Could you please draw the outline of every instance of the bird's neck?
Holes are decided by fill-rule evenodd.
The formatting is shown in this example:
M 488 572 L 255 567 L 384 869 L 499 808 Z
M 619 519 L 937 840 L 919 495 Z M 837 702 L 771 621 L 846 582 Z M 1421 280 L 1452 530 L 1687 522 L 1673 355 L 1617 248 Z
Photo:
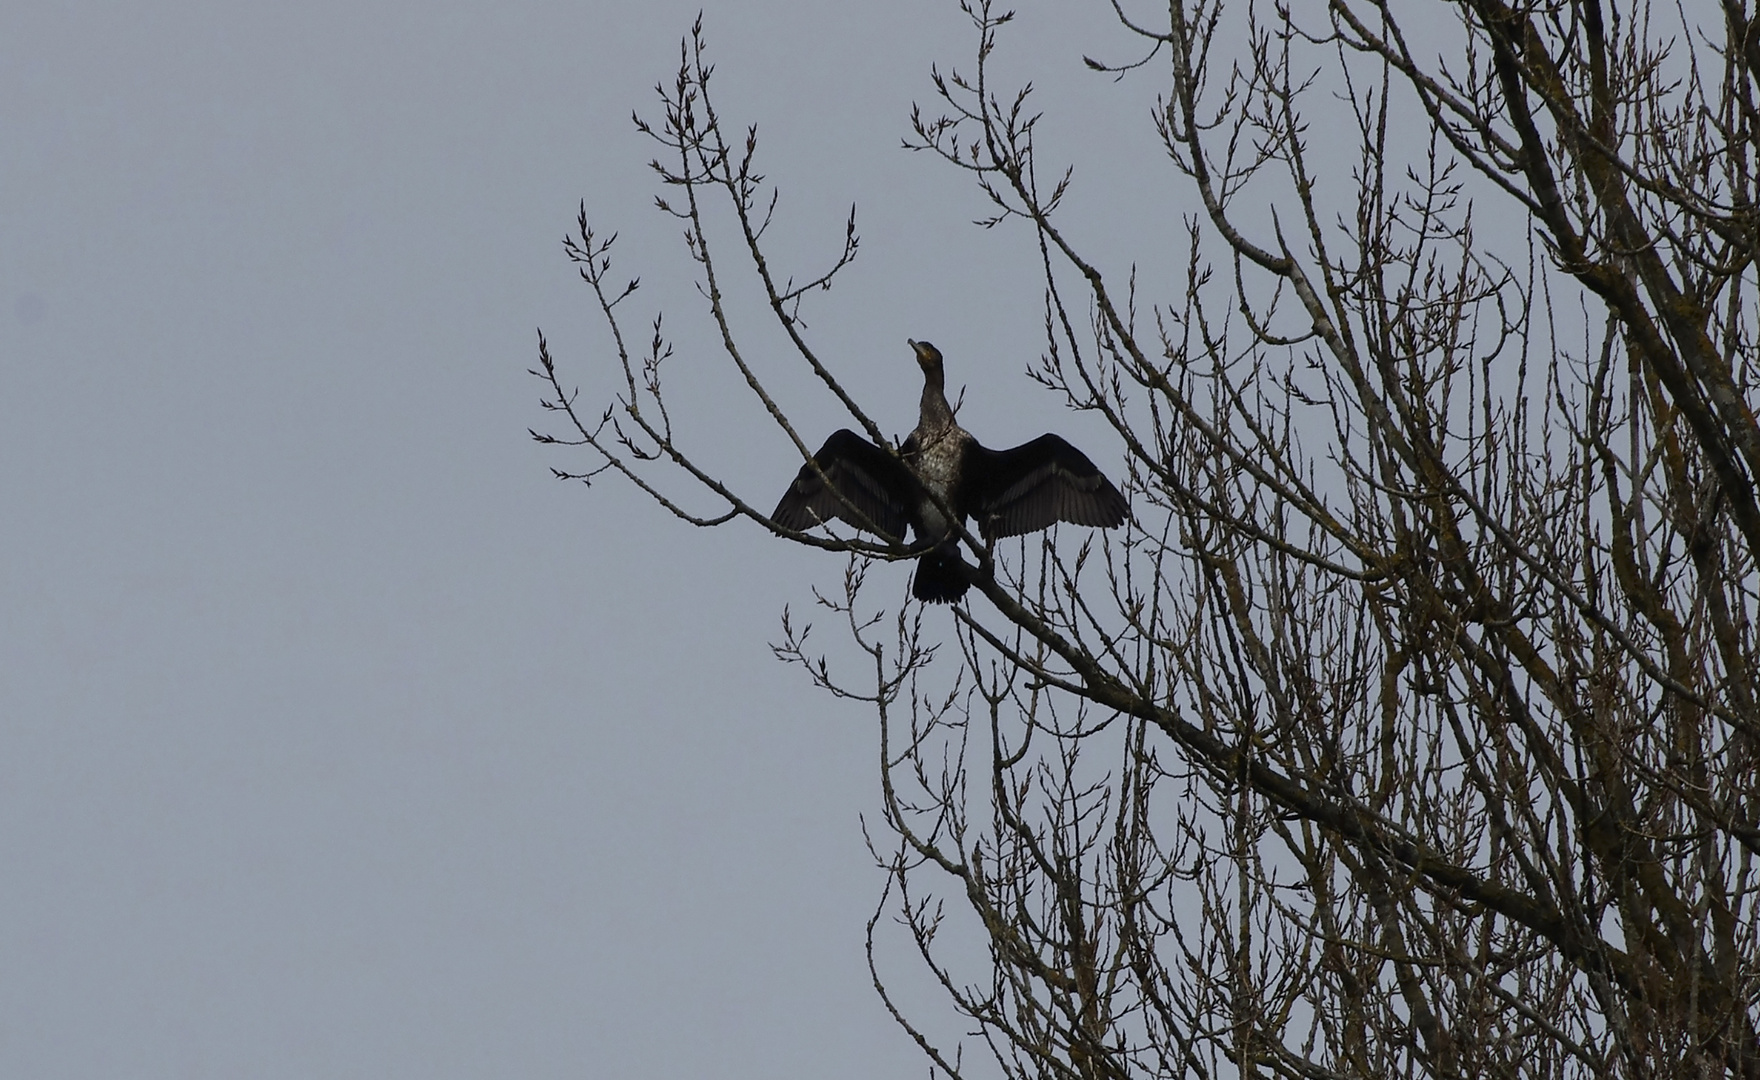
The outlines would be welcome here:
M 954 414 L 946 398 L 944 390 L 944 377 L 940 371 L 933 371 L 927 374 L 921 399 L 919 429 L 926 433 L 945 431 L 955 425 Z

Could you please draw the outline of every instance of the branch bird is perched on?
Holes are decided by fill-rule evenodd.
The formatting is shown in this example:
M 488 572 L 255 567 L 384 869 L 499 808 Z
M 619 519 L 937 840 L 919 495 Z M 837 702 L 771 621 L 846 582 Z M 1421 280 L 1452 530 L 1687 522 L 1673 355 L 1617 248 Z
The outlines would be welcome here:
M 919 559 L 912 590 L 917 599 L 933 602 L 956 602 L 970 584 L 969 569 L 959 556 L 958 524 L 975 517 L 985 542 L 1044 529 L 1058 522 L 1111 528 L 1125 523 L 1129 508 L 1123 496 L 1083 453 L 1055 434 L 1046 434 L 1010 450 L 987 450 L 957 423 L 945 395 L 941 352 L 927 342 L 910 341 L 925 378 L 919 423 L 896 454 L 845 428 L 831 435 L 809 464 L 804 465 L 771 516 L 778 526 L 801 531 L 833 518 L 902 540 L 908 524 L 918 545 L 928 546 Z

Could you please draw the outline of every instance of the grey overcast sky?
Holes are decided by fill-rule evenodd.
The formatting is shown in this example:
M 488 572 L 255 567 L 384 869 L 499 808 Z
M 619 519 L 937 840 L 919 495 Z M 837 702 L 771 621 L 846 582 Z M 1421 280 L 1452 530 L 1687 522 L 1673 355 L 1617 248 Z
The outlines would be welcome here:
M 837 577 L 841 563 L 738 525 L 703 533 L 673 523 L 622 484 L 558 485 L 546 467 L 584 465 L 529 443 L 540 388 L 527 374 L 539 325 L 589 397 L 604 389 L 604 337 L 558 244 L 579 203 L 624 236 L 619 255 L 681 336 L 674 380 L 701 447 L 755 494 L 777 495 L 799 461 L 757 412 L 722 396 L 675 226 L 658 216 L 631 109 L 648 112 L 699 2 L 143 4 L 21 1 L 0 8 L 0 1003 L 0 1077 L 902 1076 L 925 1067 L 868 986 L 861 932 L 882 883 L 863 851 L 859 816 L 874 805 L 873 721 L 861 708 L 825 699 L 769 656 L 779 613 Z M 967 64 L 972 36 L 954 1 L 703 3 L 727 114 L 762 124 L 768 171 L 784 186 L 779 248 L 813 267 L 857 202 L 865 248 L 843 288 L 808 311 L 818 343 L 895 431 L 910 427 L 916 390 L 906 336 L 940 343 L 955 383 L 987 381 L 963 416 L 998 444 L 1077 424 L 1021 376 L 1041 336 L 1028 237 L 968 225 L 984 208 L 961 175 L 899 148 L 913 99 L 928 102 L 930 64 Z M 1071 139 L 1144 138 L 1148 118 L 1079 62 L 1119 39 L 1099 4 L 1027 10 L 1011 48 L 1022 72 L 1112 104 L 1060 129 Z M 1129 239 L 1141 225 L 1107 208 L 1166 181 L 1128 170 L 1098 177 L 1082 213 L 1101 242 Z M 777 360 L 773 369 L 808 432 L 844 422 Z

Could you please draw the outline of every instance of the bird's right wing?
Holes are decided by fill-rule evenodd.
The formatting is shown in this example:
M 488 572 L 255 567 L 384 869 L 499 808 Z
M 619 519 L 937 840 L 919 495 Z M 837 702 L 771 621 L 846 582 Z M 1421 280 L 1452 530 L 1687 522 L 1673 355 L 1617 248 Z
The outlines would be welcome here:
M 973 445 L 968 464 L 982 480 L 974 500 L 974 513 L 987 540 L 1033 532 L 1059 522 L 1110 528 L 1122 524 L 1128 517 L 1128 502 L 1085 454 L 1055 434 L 1047 434 L 1009 450 L 995 451 Z
M 877 531 L 902 541 L 909 521 L 908 512 L 916 482 L 898 458 L 852 431 L 845 429 L 833 433 L 809 463 L 803 466 L 770 517 L 780 526 L 801 531 L 836 518 L 868 531 Z

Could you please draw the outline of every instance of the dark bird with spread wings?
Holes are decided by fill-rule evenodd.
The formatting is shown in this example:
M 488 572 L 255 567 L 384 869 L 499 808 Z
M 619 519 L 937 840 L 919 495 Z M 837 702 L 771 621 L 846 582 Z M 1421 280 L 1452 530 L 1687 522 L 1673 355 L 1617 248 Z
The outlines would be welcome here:
M 960 557 L 956 524 L 973 517 L 985 542 L 1044 529 L 1058 522 L 1110 528 L 1124 523 L 1129 513 L 1125 498 L 1083 453 L 1055 434 L 1046 434 L 1007 451 L 986 449 L 958 424 L 945 396 L 942 354 L 928 342 L 910 341 L 925 378 L 919 423 L 896 454 L 845 428 L 831 435 L 809 464 L 804 465 L 772 515 L 775 524 L 798 531 L 832 519 L 903 541 L 907 525 L 925 551 L 919 558 L 912 591 L 919 600 L 952 603 L 962 598 L 970 583 L 970 570 Z

